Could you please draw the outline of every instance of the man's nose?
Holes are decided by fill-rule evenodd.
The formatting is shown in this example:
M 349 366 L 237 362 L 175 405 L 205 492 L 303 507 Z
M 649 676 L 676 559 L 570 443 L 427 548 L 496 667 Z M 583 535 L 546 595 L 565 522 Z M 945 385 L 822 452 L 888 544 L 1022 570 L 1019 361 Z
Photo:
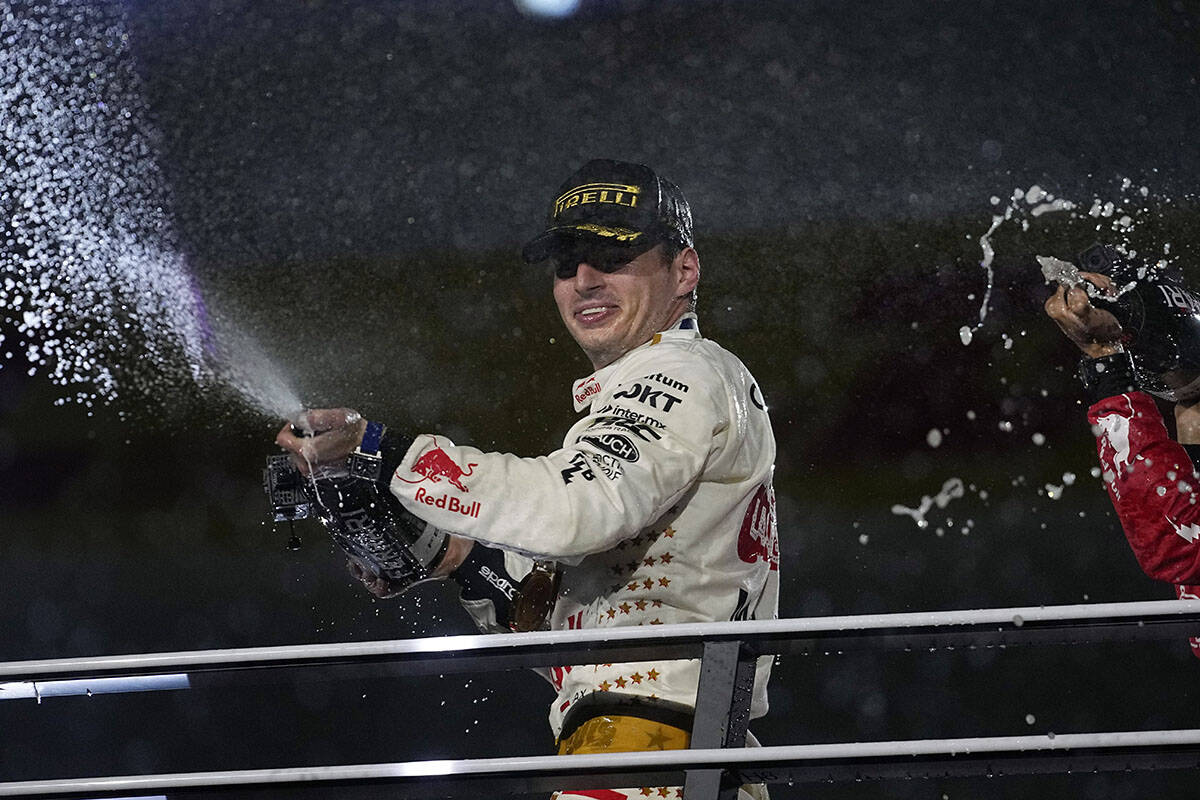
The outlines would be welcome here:
M 575 278 L 575 286 L 577 290 L 584 290 L 596 287 L 602 285 L 604 281 L 605 273 L 585 260 L 578 263 Z

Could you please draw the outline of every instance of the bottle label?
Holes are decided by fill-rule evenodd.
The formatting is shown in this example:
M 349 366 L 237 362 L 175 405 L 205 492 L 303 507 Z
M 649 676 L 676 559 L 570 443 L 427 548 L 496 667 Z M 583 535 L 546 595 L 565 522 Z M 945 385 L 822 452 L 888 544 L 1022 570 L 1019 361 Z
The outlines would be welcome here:
M 1188 315 L 1200 314 L 1200 301 L 1189 292 L 1177 286 L 1161 283 L 1156 285 L 1163 295 L 1168 307 L 1178 310 Z

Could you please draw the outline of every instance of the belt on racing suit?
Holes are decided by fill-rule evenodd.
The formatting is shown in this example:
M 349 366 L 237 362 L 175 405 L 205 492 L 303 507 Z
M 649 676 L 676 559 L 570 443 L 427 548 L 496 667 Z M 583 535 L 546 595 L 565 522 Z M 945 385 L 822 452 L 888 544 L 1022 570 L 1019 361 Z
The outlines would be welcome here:
M 559 755 L 688 749 L 695 710 L 691 706 L 652 698 L 608 692 L 596 692 L 585 696 L 575 703 L 565 716 L 561 733 L 557 741 Z M 769 800 L 766 788 L 762 783 L 741 786 L 738 797 L 753 800 Z M 757 747 L 757 741 L 748 734 L 748 745 Z M 570 796 L 592 796 L 586 792 Z
M 578 700 L 567 713 L 557 742 L 559 755 L 685 749 L 689 747 L 694 710 L 691 706 L 652 698 L 609 692 L 595 692 Z

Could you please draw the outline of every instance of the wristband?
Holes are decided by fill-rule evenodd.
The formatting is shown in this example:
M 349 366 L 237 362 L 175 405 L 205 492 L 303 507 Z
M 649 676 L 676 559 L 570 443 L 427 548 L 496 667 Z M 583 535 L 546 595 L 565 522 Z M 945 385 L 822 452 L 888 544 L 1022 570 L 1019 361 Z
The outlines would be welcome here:
M 413 437 L 399 432 L 393 428 L 388 428 L 380 439 L 381 472 L 379 479 L 384 486 L 388 485 L 414 441 Z
M 348 463 L 349 473 L 351 477 L 372 481 L 379 481 L 382 469 L 381 464 L 382 460 L 379 452 L 381 439 L 385 430 L 385 426 L 378 422 L 368 421 L 362 440 L 358 448 L 350 455 Z
M 1137 373 L 1130 354 L 1123 350 L 1116 353 L 1096 358 L 1083 358 L 1079 364 L 1078 375 L 1092 404 L 1107 398 L 1138 389 Z
M 380 448 L 380 441 L 387 427 L 381 423 L 373 421 L 368 421 L 364 433 L 359 449 L 366 454 L 374 455 L 378 453 Z

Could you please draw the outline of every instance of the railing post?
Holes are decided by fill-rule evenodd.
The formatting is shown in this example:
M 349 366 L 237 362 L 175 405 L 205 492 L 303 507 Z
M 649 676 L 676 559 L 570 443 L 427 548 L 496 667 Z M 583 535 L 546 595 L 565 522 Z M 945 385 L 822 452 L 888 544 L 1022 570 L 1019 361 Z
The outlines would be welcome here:
M 710 642 L 704 644 L 694 720 L 690 747 L 697 749 L 745 747 L 755 670 L 755 658 L 740 641 Z M 687 770 L 684 791 L 685 800 L 735 800 L 739 788 L 735 785 L 723 785 L 724 769 Z

